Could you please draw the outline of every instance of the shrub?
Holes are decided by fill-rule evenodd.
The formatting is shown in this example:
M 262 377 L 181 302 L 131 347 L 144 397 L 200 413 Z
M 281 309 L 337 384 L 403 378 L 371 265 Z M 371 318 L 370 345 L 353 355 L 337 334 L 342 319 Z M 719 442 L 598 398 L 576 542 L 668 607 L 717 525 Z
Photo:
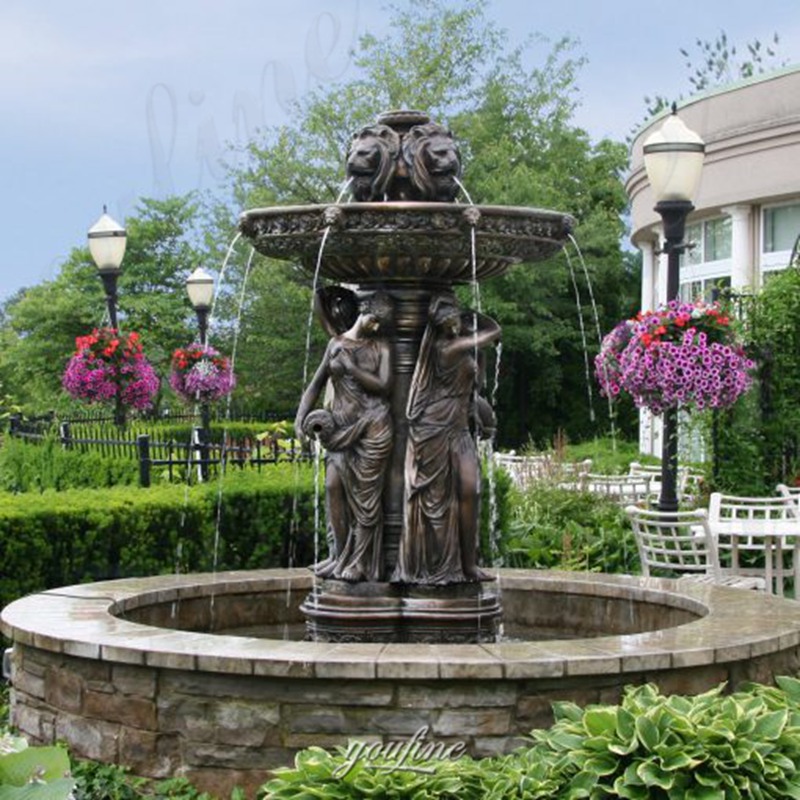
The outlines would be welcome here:
M 582 570 L 612 573 L 633 573 L 639 571 L 638 554 L 630 523 L 622 510 L 616 503 L 586 492 L 558 488 L 544 483 L 535 485 L 524 491 L 514 490 L 511 499 L 512 510 L 503 547 L 506 565 L 520 568 Z
M 0 510 L 0 563 L 4 564 L 0 583 L 0 605 L 27 593 L 84 581 L 175 572 L 273 567 L 311 562 L 313 547 L 313 492 L 312 469 L 306 465 L 275 465 L 260 473 L 231 471 L 223 480 L 192 487 L 164 485 L 145 490 L 130 487 L 6 496 Z
M 75 449 L 64 449 L 54 433 L 38 444 L 7 436 L 0 451 L 0 490 L 12 492 L 39 492 L 49 489 L 58 491 L 79 488 L 101 488 L 119 485 L 138 485 L 139 469 L 137 460 L 108 456 L 96 451 L 83 452 Z
M 194 486 L 161 484 L 147 489 L 120 487 L 6 496 L 0 510 L 0 606 L 26 593 L 86 581 L 179 572 L 260 568 L 311 564 L 314 550 L 314 485 L 312 465 L 284 463 L 265 467 L 261 472 L 232 470 L 222 479 Z M 498 525 L 508 518 L 505 478 L 497 479 Z
M 74 800 L 215 800 L 209 793 L 201 792 L 186 779 L 180 777 L 161 780 L 153 780 L 130 775 L 126 767 L 88 761 L 77 761 L 72 769 L 75 779 Z M 233 789 L 229 800 L 244 800 L 245 796 L 241 789 Z

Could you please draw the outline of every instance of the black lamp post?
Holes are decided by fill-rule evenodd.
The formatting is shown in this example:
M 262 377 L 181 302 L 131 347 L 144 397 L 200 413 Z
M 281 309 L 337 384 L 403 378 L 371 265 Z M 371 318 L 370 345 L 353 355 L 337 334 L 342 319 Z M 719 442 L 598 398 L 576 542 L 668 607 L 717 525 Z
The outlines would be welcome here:
M 105 205 L 102 215 L 88 231 L 88 242 L 90 253 L 96 265 L 104 287 L 110 326 L 118 332 L 117 305 L 117 283 L 121 268 L 121 263 L 125 253 L 127 236 L 126 230 L 108 215 Z M 115 424 L 121 427 L 125 425 L 125 410 L 118 392 L 115 399 L 114 416 Z
M 198 266 L 186 281 L 186 287 L 190 302 L 195 310 L 198 322 L 201 344 L 207 345 L 207 332 L 208 318 L 213 301 L 214 289 L 214 278 L 202 268 Z
M 705 146 L 701 138 L 687 127 L 677 115 L 677 107 L 673 104 L 672 113 L 660 128 L 648 137 L 643 146 L 644 163 L 656 202 L 655 209 L 662 217 L 665 243 L 662 250 L 667 254 L 667 302 L 679 299 L 679 255 L 687 248 L 684 239 L 686 218 L 694 208 L 692 203 L 699 181 L 704 158 Z M 657 508 L 663 512 L 673 512 L 678 510 L 677 483 L 678 461 L 678 423 L 677 408 L 664 411 L 663 426 L 661 492 Z
M 104 286 L 111 328 L 118 329 L 117 312 L 117 283 L 120 272 L 121 263 L 125 252 L 127 235 L 126 230 L 108 215 L 105 205 L 102 215 L 94 225 L 88 230 L 88 240 L 90 252 L 95 263 Z
M 214 278 L 202 268 L 198 266 L 186 281 L 187 294 L 196 314 L 198 322 L 200 344 L 207 345 L 208 320 L 213 301 L 214 289 Z M 210 438 L 210 408 L 207 402 L 201 402 L 202 456 L 204 460 L 208 458 L 208 445 Z M 201 468 L 204 479 L 207 479 L 208 465 L 204 463 Z

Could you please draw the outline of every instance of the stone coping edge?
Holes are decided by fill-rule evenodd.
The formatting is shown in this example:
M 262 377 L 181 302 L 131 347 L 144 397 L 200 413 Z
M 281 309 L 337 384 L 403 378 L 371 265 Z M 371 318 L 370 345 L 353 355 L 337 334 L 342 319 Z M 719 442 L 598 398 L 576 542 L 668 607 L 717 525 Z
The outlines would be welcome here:
M 65 587 L 23 597 L 5 607 L 0 616 L 0 632 L 21 645 L 99 661 L 174 669 L 248 675 L 326 679 L 522 679 L 622 673 L 728 663 L 788 649 L 800 645 L 800 603 L 763 593 L 656 578 L 586 573 L 504 569 L 497 571 L 502 590 L 590 595 L 675 606 L 697 614 L 699 618 L 680 626 L 647 632 L 582 639 L 457 645 L 413 644 L 335 644 L 264 639 L 164 629 L 133 622 L 116 615 L 147 604 L 174 602 L 185 598 L 258 592 L 309 592 L 313 581 L 308 569 L 276 569 L 131 578 Z

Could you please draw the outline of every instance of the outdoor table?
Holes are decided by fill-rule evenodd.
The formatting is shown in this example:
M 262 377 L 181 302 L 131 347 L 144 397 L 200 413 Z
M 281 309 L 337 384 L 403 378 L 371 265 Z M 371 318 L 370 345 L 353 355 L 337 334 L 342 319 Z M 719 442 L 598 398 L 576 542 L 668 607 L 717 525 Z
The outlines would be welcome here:
M 792 570 L 794 579 L 795 596 L 800 586 L 800 519 L 794 518 L 785 519 L 758 519 L 710 520 L 710 527 L 721 550 L 730 549 L 732 571 L 742 574 L 740 566 L 740 551 L 764 552 L 764 575 L 768 592 L 783 596 L 785 572 L 784 555 L 788 550 L 792 550 L 793 558 Z M 730 542 L 729 548 L 727 544 L 728 538 Z

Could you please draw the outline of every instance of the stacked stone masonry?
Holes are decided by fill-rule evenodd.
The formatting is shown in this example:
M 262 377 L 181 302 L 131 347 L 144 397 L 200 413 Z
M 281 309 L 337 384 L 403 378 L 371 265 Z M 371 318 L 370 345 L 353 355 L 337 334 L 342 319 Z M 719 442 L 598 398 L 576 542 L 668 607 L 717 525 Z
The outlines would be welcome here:
M 253 791 L 276 767 L 291 764 L 297 751 L 313 744 L 331 748 L 352 739 L 387 742 L 408 738 L 425 725 L 436 742 L 464 742 L 472 756 L 509 752 L 532 729 L 552 725 L 551 703 L 566 699 L 585 704 L 618 702 L 625 685 L 654 681 L 666 692 L 696 693 L 726 681 L 731 687 L 744 680 L 770 682 L 776 675 L 800 672 L 800 604 L 756 593 L 710 587 L 680 587 L 668 580 L 502 571 L 507 624 L 520 630 L 546 629 L 558 619 L 585 638 L 474 645 L 321 644 L 231 635 L 230 630 L 264 623 L 253 608 L 265 609 L 271 623 L 289 625 L 299 619 L 297 607 L 311 584 L 307 571 L 217 575 L 119 581 L 63 589 L 19 600 L 3 611 L 3 632 L 14 639 L 12 704 L 14 724 L 35 742 L 67 741 L 75 755 L 129 765 L 134 773 L 156 777 L 186 775 L 202 787 L 225 796 L 235 784 Z M 217 635 L 176 629 L 192 627 L 206 607 L 205 622 L 229 632 Z

